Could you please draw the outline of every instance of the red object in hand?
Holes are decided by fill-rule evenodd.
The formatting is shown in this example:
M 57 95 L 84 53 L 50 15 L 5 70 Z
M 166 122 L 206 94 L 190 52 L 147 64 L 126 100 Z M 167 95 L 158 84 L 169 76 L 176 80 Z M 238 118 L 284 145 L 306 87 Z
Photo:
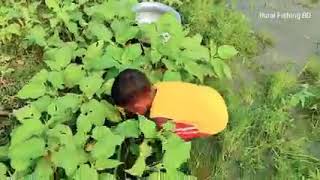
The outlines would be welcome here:
M 184 123 L 174 122 L 175 126 L 175 130 L 174 132 L 179 136 L 186 141 L 189 141 L 195 138 L 205 137 L 210 136 L 210 134 L 202 133 L 194 126 L 189 124 Z M 165 118 L 154 118 L 155 123 L 156 123 L 159 128 L 162 128 L 164 124 L 169 120 Z

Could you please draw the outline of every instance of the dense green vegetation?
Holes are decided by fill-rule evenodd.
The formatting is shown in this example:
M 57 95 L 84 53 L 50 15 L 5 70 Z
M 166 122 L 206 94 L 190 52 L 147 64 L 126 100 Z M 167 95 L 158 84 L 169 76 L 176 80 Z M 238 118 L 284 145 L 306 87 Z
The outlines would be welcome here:
M 148 177 L 148 179 L 182 179 L 187 177 L 203 179 L 320 179 L 320 109 L 320 58 L 316 56 L 311 57 L 303 70 L 298 75 L 294 74 L 287 68 L 274 74 L 268 74 L 259 71 L 258 65 L 251 69 L 253 62 L 247 61 L 243 64 L 237 59 L 249 59 L 259 53 L 265 47 L 272 44 L 271 40 L 260 34 L 253 33 L 245 16 L 235 10 L 228 7 L 224 1 L 196 0 L 189 1 L 171 0 L 161 1 L 174 6 L 182 13 L 184 26 L 179 25 L 170 15 L 164 15 L 157 24 L 145 25 L 137 25 L 130 9 L 136 0 L 68 0 L 64 1 L 52 0 L 1 1 L 0 12 L 0 118 L 1 122 L 0 151 L 0 178 L 11 177 L 18 179 L 109 179 L 129 177 Z M 167 124 L 165 130 L 158 132 L 153 122 L 141 116 L 138 120 L 128 119 L 109 101 L 110 89 L 113 79 L 118 72 L 128 67 L 137 68 L 145 72 L 153 82 L 175 80 L 179 80 L 212 86 L 220 91 L 226 99 L 230 115 L 230 122 L 227 129 L 217 136 L 186 143 L 171 133 L 171 125 Z M 251 79 L 242 75 L 243 68 L 252 72 L 255 78 Z M 2 111 L 13 112 L 8 119 L 1 116 Z

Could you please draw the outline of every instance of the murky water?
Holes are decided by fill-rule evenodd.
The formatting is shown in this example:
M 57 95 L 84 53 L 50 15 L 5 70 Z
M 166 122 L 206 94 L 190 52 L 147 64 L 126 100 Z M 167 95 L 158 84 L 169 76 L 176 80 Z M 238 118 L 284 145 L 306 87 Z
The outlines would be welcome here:
M 255 0 L 253 4 L 246 0 L 242 0 L 238 2 L 238 7 L 249 19 L 253 27 L 256 32 L 263 32 L 269 34 L 274 41 L 274 46 L 267 49 L 264 53 L 257 57 L 255 59 L 263 65 L 265 65 L 268 70 L 276 70 L 282 67 L 278 65 L 280 64 L 284 65 L 292 62 L 298 70 L 302 68 L 306 62 L 307 59 L 313 54 L 320 54 L 320 6 L 311 9 L 304 7 L 297 2 L 302 0 Z

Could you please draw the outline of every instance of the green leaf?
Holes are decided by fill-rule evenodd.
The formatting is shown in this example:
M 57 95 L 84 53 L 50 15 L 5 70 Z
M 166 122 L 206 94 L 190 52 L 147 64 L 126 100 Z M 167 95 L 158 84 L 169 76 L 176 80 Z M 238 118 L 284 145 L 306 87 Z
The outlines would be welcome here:
M 202 39 L 201 35 L 198 34 L 192 37 L 186 37 L 181 44 L 184 49 L 182 56 L 195 60 L 200 60 L 209 61 L 210 57 L 209 51 L 206 47 L 201 45 Z
M 190 155 L 191 143 L 189 142 L 185 142 L 175 134 L 172 134 L 167 140 L 163 142 L 163 148 L 165 152 L 164 156 L 163 157 L 163 163 L 164 167 L 168 170 L 175 170 L 178 168 L 185 162 L 189 159 Z M 173 160 L 174 158 L 174 162 Z
M 156 63 L 157 63 L 161 60 L 162 56 L 157 50 L 153 49 L 150 51 L 151 61 L 151 62 L 155 64 Z
M 72 134 L 72 132 L 69 126 L 59 124 L 54 127 L 55 128 L 50 129 L 47 131 L 48 141 L 48 146 L 51 147 L 57 145 L 54 143 L 58 143 L 58 147 L 60 147 L 62 145 L 67 145 L 71 147 L 75 147 L 75 143 L 72 141 L 74 140 Z M 55 151 L 58 149 L 56 148 L 52 148 L 54 149 L 49 148 L 50 150 Z
M 111 90 L 114 82 L 114 78 L 107 80 L 97 92 L 96 94 L 100 97 L 102 94 L 111 95 Z
M 103 41 L 100 41 L 96 42 L 88 46 L 87 50 L 85 55 L 84 64 L 90 64 L 90 60 L 91 61 L 97 58 L 101 57 L 102 53 L 103 53 L 102 49 L 104 44 Z
M 114 106 L 106 101 L 102 101 L 103 105 L 104 104 L 106 108 L 106 117 L 109 121 L 116 122 L 120 122 L 122 120 L 119 110 Z
M 123 55 L 122 53 L 122 58 L 121 58 L 123 62 L 129 62 L 130 60 L 133 61 L 137 59 L 142 53 L 141 45 L 139 44 L 133 44 L 125 48 Z
M 80 115 L 77 120 L 76 124 L 77 128 L 77 132 L 84 133 L 89 133 L 87 132 L 91 131 L 92 125 L 91 119 L 87 116 L 84 115 Z
M 139 126 L 141 131 L 144 135 L 145 138 L 155 138 L 157 135 L 157 131 L 156 124 L 154 122 L 147 119 L 143 116 L 139 116 Z
M 133 166 L 133 167 L 128 170 L 126 170 L 126 172 L 134 176 L 136 176 L 141 177 L 143 174 L 147 166 L 146 165 L 146 161 L 145 163 L 146 158 L 150 156 L 152 152 L 152 148 L 145 142 L 143 142 L 140 146 L 140 153 L 138 158 Z
M 52 8 L 55 12 L 56 11 L 60 9 L 59 4 L 57 0 L 45 0 L 45 2 L 48 8 Z
M 109 42 L 111 39 L 113 35 L 111 31 L 102 23 L 101 23 L 94 21 L 90 21 L 88 25 L 88 30 L 93 36 L 97 37 L 98 40 L 104 40 L 105 42 Z
M 48 74 L 49 74 L 47 70 L 45 69 L 42 70 L 33 76 L 31 80 L 30 81 L 30 82 L 39 83 L 44 83 L 46 82 L 48 78 Z
M 128 40 L 133 39 L 138 34 L 139 30 L 139 28 L 131 25 L 129 22 L 117 20 L 114 20 L 111 25 L 112 28 L 115 33 L 115 37 L 117 42 L 121 44 L 125 44 Z
M 111 55 L 114 59 L 115 60 L 120 61 L 123 53 L 124 51 L 124 49 L 114 45 L 109 45 L 108 47 L 107 45 L 106 52 L 106 53 Z
M 46 36 L 46 32 L 43 28 L 42 26 L 38 25 L 35 26 L 31 29 L 26 37 L 27 40 L 32 43 L 36 44 L 40 46 L 46 46 L 46 42 L 45 38 Z
M 25 106 L 17 110 L 14 110 L 13 112 L 17 119 L 22 123 L 24 123 L 26 119 L 39 119 L 41 117 L 41 113 L 33 106 L 32 105 L 29 105 Z
M 97 139 L 96 145 L 95 143 L 93 149 L 91 152 L 92 156 L 96 159 L 105 158 L 110 158 L 115 152 L 115 148 L 123 142 L 124 138 L 118 135 L 113 134 L 110 129 L 105 126 L 99 126 L 101 127 L 96 127 L 93 131 L 92 136 L 96 141 Z
M 200 65 L 199 66 L 196 62 L 190 61 L 186 62 L 185 63 L 185 70 L 189 72 L 192 75 L 196 76 L 200 81 L 201 82 L 203 82 L 204 77 L 204 73 Z
M 47 110 L 48 106 L 52 103 L 53 99 L 49 96 L 43 96 L 41 97 L 35 101 L 32 102 L 31 105 L 32 106 L 36 108 L 39 112 L 43 112 Z
M 11 160 L 11 166 L 17 171 L 22 171 L 27 169 L 31 164 L 32 160 L 33 160 L 44 155 L 45 153 L 45 142 L 43 139 L 39 138 L 32 138 L 30 139 L 25 141 L 19 144 L 12 146 L 10 146 L 9 151 L 9 157 Z
M 115 132 L 118 134 L 127 138 L 131 137 L 136 138 L 138 138 L 140 134 L 139 125 L 138 121 L 134 120 L 127 120 L 117 125 L 116 129 L 115 127 Z
M 61 71 L 51 71 L 53 72 L 49 72 L 48 79 L 48 80 L 52 85 L 53 87 L 58 89 L 62 89 L 64 88 L 63 83 L 64 85 L 64 81 L 63 72 Z
M 181 74 L 179 72 L 171 71 L 167 71 L 164 73 L 163 80 L 164 81 L 181 81 L 182 77 L 181 79 Z
M 95 163 L 95 168 L 98 170 L 110 169 L 115 168 L 121 164 L 123 164 L 123 163 L 117 160 L 109 159 L 102 158 L 98 159 Z
M 221 78 L 226 77 L 230 79 L 232 78 L 231 71 L 228 65 L 220 59 L 216 58 L 215 58 L 210 62 L 213 67 L 214 71 L 218 78 Z
M 64 146 L 66 147 L 61 147 L 58 152 L 53 152 L 52 155 L 51 159 L 55 166 L 60 167 L 64 169 L 67 175 L 67 176 L 71 176 L 76 170 L 78 166 L 79 165 L 86 162 L 87 160 L 87 158 L 85 152 L 81 149 L 76 149 L 75 147 L 71 146 Z
M 100 58 L 98 58 L 92 61 L 93 64 L 91 65 L 91 69 L 96 70 L 103 70 L 108 69 L 114 67 L 118 67 L 121 65 L 115 60 L 114 60 L 110 54 L 106 54 L 104 55 Z
M 58 98 L 57 97 L 56 103 L 60 105 L 59 106 L 63 107 L 62 106 L 66 109 L 70 109 L 73 111 L 71 112 L 76 112 L 79 108 L 82 101 L 82 97 L 80 95 L 71 93 L 68 93 L 63 96 Z
M 79 86 L 80 84 L 80 89 L 88 98 L 92 98 L 92 97 L 100 88 L 103 82 L 103 80 L 99 75 L 95 74 L 92 75 L 84 78 L 80 81 Z
M 33 136 L 37 136 L 41 135 L 44 130 L 44 126 L 39 119 L 30 119 L 28 120 L 27 120 L 21 125 L 14 129 L 11 136 L 11 146 L 13 146 L 22 142 L 23 142 Z
M 115 176 L 112 174 L 105 173 L 101 173 L 100 175 L 99 173 L 99 180 L 116 180 Z
M 85 76 L 85 72 L 83 68 L 83 66 L 75 64 L 71 63 L 73 64 L 68 65 L 64 71 L 64 73 L 63 71 L 65 85 L 70 88 L 74 86 L 79 84 L 82 78 L 83 79 Z
M 44 158 L 41 158 L 37 163 L 35 170 L 33 174 L 33 179 L 50 180 L 53 178 L 53 173 L 54 173 L 52 168 L 51 166 L 51 162 L 50 162 Z
M 35 99 L 42 96 L 46 93 L 46 86 L 41 82 L 31 82 L 27 84 L 18 92 L 17 97 L 21 99 L 29 99 L 27 98 Z
M 80 166 L 75 173 L 74 178 L 76 180 L 98 180 L 99 178 L 98 179 L 98 174 L 96 170 L 91 167 L 87 164 L 82 164 L 84 165 L 80 165 Z
M 108 111 L 106 106 L 105 103 L 97 101 L 98 100 L 93 99 L 86 103 L 81 106 L 81 115 L 79 116 L 79 120 L 84 121 L 83 123 L 88 126 L 88 122 L 87 121 L 89 120 L 92 124 L 99 126 L 103 125 L 105 121 L 106 116 L 107 118 Z M 86 119 L 87 118 L 88 120 L 84 120 L 82 119 Z
M 71 44 L 69 44 L 57 49 L 52 49 L 46 52 L 46 56 L 45 54 L 46 59 L 46 63 L 52 70 L 56 70 L 59 71 L 66 67 L 68 65 L 69 65 L 73 57 L 74 49 Z
M 220 46 L 218 49 L 218 54 L 220 58 L 225 59 L 229 59 L 233 57 L 238 54 L 238 52 L 233 46 L 227 45 L 222 45 L 224 46 Z
M 0 163 L 0 178 L 2 178 L 6 179 L 7 177 L 6 178 L 7 167 L 2 163 Z

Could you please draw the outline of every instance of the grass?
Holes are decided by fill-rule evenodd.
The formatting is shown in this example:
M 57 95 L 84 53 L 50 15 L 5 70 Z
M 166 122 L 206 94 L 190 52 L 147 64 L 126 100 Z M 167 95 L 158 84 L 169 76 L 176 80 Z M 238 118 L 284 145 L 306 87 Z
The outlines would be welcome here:
M 228 105 L 230 116 L 230 122 L 227 129 L 219 135 L 206 139 L 198 139 L 193 142 L 191 159 L 189 165 L 191 172 L 201 180 L 210 179 L 320 179 L 320 100 L 317 96 L 306 98 L 306 104 L 304 108 L 299 104 L 295 106 L 291 104 L 291 97 L 299 92 L 302 84 L 309 84 L 311 93 L 320 95 L 320 67 L 318 57 L 312 57 L 299 77 L 290 74 L 285 71 L 281 71 L 274 75 L 265 75 L 253 69 L 258 78 L 248 81 L 248 77 L 239 75 L 242 68 L 233 68 L 233 74 L 237 77 L 233 81 L 225 80 L 208 80 L 207 84 L 219 90 L 224 96 Z M 258 42 L 263 44 L 262 48 L 274 43 L 268 34 L 260 34 L 253 36 L 249 25 L 245 18 L 238 12 L 226 8 L 223 3 L 212 9 L 214 3 L 219 2 L 194 0 L 179 7 L 189 25 L 191 33 L 200 33 L 205 37 L 205 41 L 213 38 L 217 43 L 234 45 L 240 50 L 241 55 L 248 58 L 257 54 L 260 47 Z M 37 72 L 45 65 L 41 62 L 42 54 L 36 47 L 23 51 L 14 44 L 7 44 L 6 49 L 2 47 L 1 57 L 7 60 L 0 61 L 2 66 L 7 65 L 15 71 L 1 76 L 0 97 L 0 108 L 10 110 L 21 106 L 21 102 L 15 98 L 16 92 Z M 8 118 L 0 118 L 0 144 L 7 144 L 9 131 L 13 125 Z

